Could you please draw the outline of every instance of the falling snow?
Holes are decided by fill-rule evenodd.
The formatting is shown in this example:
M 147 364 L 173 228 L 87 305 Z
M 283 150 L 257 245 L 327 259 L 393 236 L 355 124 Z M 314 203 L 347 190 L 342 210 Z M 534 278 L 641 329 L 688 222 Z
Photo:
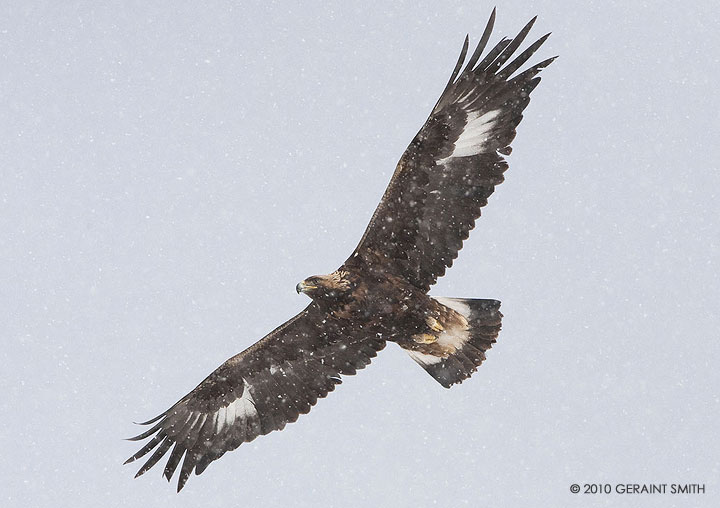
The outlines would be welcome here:
M 466 32 L 477 42 L 492 4 L 453 2 L 392 2 L 380 9 L 346 1 L 298 7 L 295 2 L 215 3 L 180 2 L 174 7 L 5 2 L 0 19 L 0 103 L 5 114 L 0 142 L 0 314 L 3 325 L 0 470 L 3 507 L 165 506 L 172 491 L 154 470 L 138 481 L 122 462 L 135 448 L 120 438 L 138 433 L 132 424 L 168 407 L 218 365 L 299 311 L 308 302 L 293 290 L 309 274 L 332 272 L 352 253 L 406 146 L 426 118 L 450 74 Z M 716 431 L 718 418 L 720 211 L 718 56 L 720 15 L 715 2 L 701 1 L 684 6 L 667 2 L 513 2 L 499 3 L 494 42 L 517 31 L 536 13 L 538 33 L 554 32 L 538 56 L 561 55 L 545 72 L 520 125 L 507 172 L 455 264 L 431 293 L 503 300 L 503 331 L 482 368 L 465 384 L 445 390 L 393 346 L 294 425 L 248 444 L 219 460 L 170 502 L 175 506 L 514 506 L 570 506 L 570 483 L 708 483 L 708 494 L 691 497 L 632 498 L 632 506 L 715 506 L 720 452 Z M 615 505 L 617 497 L 594 501 Z

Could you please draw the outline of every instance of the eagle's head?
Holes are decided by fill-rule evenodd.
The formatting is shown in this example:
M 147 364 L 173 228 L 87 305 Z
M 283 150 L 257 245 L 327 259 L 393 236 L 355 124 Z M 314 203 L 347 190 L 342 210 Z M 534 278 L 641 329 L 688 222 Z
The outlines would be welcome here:
M 351 292 L 353 285 L 347 272 L 343 270 L 338 270 L 328 275 L 322 275 L 309 277 L 295 286 L 298 293 L 304 293 L 313 299 L 338 299 L 342 298 Z

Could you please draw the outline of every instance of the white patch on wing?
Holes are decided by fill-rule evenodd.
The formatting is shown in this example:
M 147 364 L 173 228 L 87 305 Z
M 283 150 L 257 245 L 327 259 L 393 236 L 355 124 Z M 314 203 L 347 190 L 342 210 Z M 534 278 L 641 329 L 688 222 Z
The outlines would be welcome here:
M 413 360 L 422 365 L 431 365 L 439 362 L 443 360 L 443 358 L 419 352 L 418 351 L 406 350 L 408 354 Z
M 255 407 L 254 400 L 249 390 L 250 386 L 244 379 L 244 383 L 242 396 L 237 398 L 232 402 L 226 406 L 219 409 L 216 414 L 216 432 L 220 432 L 225 425 L 232 426 L 236 419 L 242 418 L 246 420 L 257 415 L 257 411 Z
M 199 430 L 201 430 L 206 421 L 208 417 L 208 414 L 199 413 L 199 417 L 190 429 L 193 430 L 196 428 Z
M 225 407 L 221 407 L 216 414 L 216 432 L 218 432 L 219 433 L 222 429 L 226 422 L 226 416 L 227 408 Z
M 226 408 L 226 413 L 225 418 L 226 424 L 229 426 L 233 425 L 234 422 L 237 416 L 236 410 L 236 406 L 230 405 Z
M 188 428 L 190 430 L 194 429 L 203 414 L 200 412 L 191 412 L 191 418 L 194 414 L 194 419 L 192 423 Z
M 496 119 L 501 111 L 497 109 L 481 115 L 479 112 L 471 112 L 467 113 L 467 120 L 462 132 L 455 144 L 453 152 L 447 157 L 438 161 L 440 164 L 452 158 L 475 155 L 482 152 L 486 143 L 490 133 L 496 124 Z

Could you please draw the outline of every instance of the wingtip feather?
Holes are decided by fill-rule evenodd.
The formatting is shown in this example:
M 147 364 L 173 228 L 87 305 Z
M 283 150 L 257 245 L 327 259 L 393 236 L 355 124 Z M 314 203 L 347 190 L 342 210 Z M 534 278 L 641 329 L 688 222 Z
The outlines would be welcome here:
M 149 420 L 145 422 L 133 422 L 134 424 L 139 425 L 143 425 L 143 426 L 152 424 L 164 416 L 165 416 L 166 413 L 164 412 Z
M 494 28 L 496 10 L 494 8 L 492 13 L 484 30 L 480 40 L 475 50 L 468 61 L 463 71 L 464 72 L 472 71 L 472 70 L 479 59 L 487 44 Z
M 558 58 L 558 55 L 557 55 L 544 60 L 535 66 L 536 67 L 540 69 L 542 69 L 546 67 L 551 64 L 554 60 Z

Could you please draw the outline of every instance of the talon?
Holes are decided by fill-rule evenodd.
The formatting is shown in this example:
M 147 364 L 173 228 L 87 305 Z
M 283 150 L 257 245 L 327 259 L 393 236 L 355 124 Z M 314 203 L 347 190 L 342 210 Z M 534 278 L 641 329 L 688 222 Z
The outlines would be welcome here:
M 427 324 L 433 331 L 440 332 L 444 330 L 444 328 L 436 319 L 431 316 L 429 316 L 425 319 Z
M 424 344 L 430 344 L 436 342 L 437 338 L 431 334 L 423 333 L 424 334 L 419 334 L 412 336 L 413 340 L 417 343 Z

